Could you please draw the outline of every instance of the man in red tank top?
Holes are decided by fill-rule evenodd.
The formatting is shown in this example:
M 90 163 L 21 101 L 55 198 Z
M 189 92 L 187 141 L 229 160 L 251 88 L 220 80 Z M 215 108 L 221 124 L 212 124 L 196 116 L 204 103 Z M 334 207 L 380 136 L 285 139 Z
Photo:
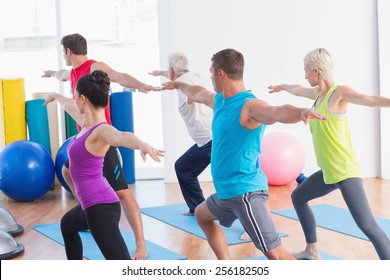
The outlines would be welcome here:
M 134 88 L 146 93 L 150 91 L 159 91 L 161 87 L 156 87 L 148 85 L 125 73 L 117 72 L 108 65 L 106 63 L 88 59 L 87 54 L 87 42 L 84 37 L 77 33 L 64 36 L 61 41 L 63 48 L 63 55 L 67 66 L 72 66 L 71 71 L 65 69 L 44 71 L 43 77 L 54 77 L 61 81 L 71 81 L 72 96 L 78 80 L 83 76 L 96 70 L 100 70 L 107 73 L 111 82 L 116 82 L 126 88 Z M 121 168 L 120 162 L 115 147 L 111 147 L 107 153 L 104 160 L 103 174 L 116 192 L 121 202 L 130 225 L 134 231 L 136 244 L 136 250 L 132 258 L 140 260 L 145 259 L 148 254 L 143 232 L 142 222 L 139 205 L 131 193 L 121 170 L 119 176 L 114 172 L 115 168 Z M 62 170 L 64 179 L 74 194 L 74 188 L 72 180 L 70 176 L 68 163 L 66 163 Z M 111 124 L 110 112 L 109 105 L 105 109 L 106 118 L 108 123 Z M 80 129 L 78 124 L 78 131 Z

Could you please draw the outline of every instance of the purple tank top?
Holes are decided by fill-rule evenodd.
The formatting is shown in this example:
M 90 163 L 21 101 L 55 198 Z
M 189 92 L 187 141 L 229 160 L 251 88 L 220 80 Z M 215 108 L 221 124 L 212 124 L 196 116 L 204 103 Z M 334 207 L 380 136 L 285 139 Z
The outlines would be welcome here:
M 85 142 L 88 137 L 94 130 L 97 126 L 107 123 L 103 122 L 92 127 L 83 135 L 79 137 L 77 136 L 68 144 L 67 149 L 69 160 L 69 169 L 75 188 L 76 195 L 80 202 L 82 209 L 84 210 L 96 204 L 105 204 L 118 202 L 119 198 L 106 179 L 103 175 L 103 165 L 104 157 L 98 157 L 91 154 L 85 147 Z

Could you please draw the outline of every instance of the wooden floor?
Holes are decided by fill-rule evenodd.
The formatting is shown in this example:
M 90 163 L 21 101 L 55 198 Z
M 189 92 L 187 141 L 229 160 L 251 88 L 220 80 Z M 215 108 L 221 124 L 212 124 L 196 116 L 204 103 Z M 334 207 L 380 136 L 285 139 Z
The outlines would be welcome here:
M 33 202 L 14 202 L 0 193 L 0 205 L 10 211 L 25 229 L 23 234 L 14 238 L 25 246 L 25 252 L 14 259 L 31 260 L 61 260 L 66 259 L 64 247 L 49 239 L 32 229 L 32 225 L 58 222 L 62 216 L 67 210 L 75 205 L 75 201 L 71 195 L 60 186 L 50 191 L 42 198 Z M 206 240 L 202 239 L 144 215 L 142 215 L 146 239 L 159 245 L 186 256 L 192 260 L 199 260 L 216 259 Z M 370 242 L 325 229 L 318 228 L 319 243 L 321 250 L 344 259 L 353 260 L 375 260 L 379 258 Z M 177 183 L 166 184 L 162 181 L 137 181 L 136 185 L 130 187 L 141 207 L 147 207 L 179 203 L 184 203 Z M 373 178 L 364 179 L 366 193 L 375 216 L 390 220 L 390 181 Z M 305 243 L 303 234 L 298 221 L 271 214 L 278 231 L 288 233 L 287 237 L 282 238 L 283 245 L 290 251 L 296 251 L 302 249 Z M 295 182 L 289 186 L 270 188 L 270 197 L 268 204 L 269 210 L 292 208 L 290 196 L 291 191 L 296 187 Z M 263 255 L 250 243 L 229 246 L 232 258 L 239 259 Z M 327 196 L 313 201 L 312 205 L 324 203 L 344 208 L 346 207 L 339 191 L 335 191 Z M 209 182 L 202 183 L 205 197 L 214 192 L 214 186 Z M 127 230 L 131 230 L 122 211 L 121 227 Z

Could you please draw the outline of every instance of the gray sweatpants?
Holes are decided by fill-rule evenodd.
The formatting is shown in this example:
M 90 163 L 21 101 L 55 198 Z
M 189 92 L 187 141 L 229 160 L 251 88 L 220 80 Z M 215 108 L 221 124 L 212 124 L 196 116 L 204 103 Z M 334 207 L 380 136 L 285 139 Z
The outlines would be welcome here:
M 313 243 L 317 242 L 316 227 L 316 222 L 312 211 L 308 203 L 310 200 L 324 196 L 336 189 L 340 189 L 345 202 L 353 218 L 358 226 L 373 244 L 380 259 L 390 260 L 390 243 L 389 239 L 382 229 L 378 225 L 373 216 L 364 191 L 362 178 L 350 178 L 334 184 L 325 184 L 322 171 L 318 171 L 302 182 L 292 193 L 292 201 L 305 235 L 307 243 Z

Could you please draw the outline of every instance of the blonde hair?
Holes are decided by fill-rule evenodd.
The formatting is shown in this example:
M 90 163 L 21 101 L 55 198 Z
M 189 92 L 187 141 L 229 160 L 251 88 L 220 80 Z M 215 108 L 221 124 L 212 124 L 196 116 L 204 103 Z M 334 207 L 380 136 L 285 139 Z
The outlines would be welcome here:
M 170 54 L 168 58 L 168 62 L 169 66 L 170 67 L 177 73 L 188 72 L 189 68 L 189 63 L 187 58 L 183 53 L 177 52 L 173 52 L 175 53 Z
M 318 69 L 323 79 L 328 80 L 333 78 L 334 65 L 331 56 L 327 50 L 323 48 L 318 48 L 316 49 L 311 51 L 305 56 L 304 61 L 305 66 L 310 68 L 311 69 Z

